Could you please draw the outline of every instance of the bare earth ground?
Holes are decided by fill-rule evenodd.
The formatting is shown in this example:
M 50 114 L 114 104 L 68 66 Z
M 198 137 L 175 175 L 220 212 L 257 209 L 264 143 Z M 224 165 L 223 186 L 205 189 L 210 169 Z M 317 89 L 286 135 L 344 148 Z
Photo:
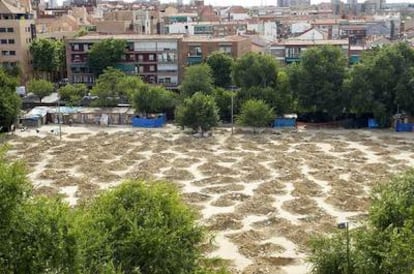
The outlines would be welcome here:
M 49 195 L 61 193 L 70 204 L 74 205 L 100 191 L 117 184 L 126 178 L 165 179 L 175 183 L 180 189 L 185 200 L 200 212 L 200 221 L 211 229 L 216 235 L 215 241 L 208 251 L 209 256 L 218 256 L 230 262 L 233 273 L 306 273 L 309 267 L 304 260 L 307 253 L 306 243 L 310 236 L 316 233 L 328 233 L 334 230 L 338 222 L 351 221 L 354 226 L 364 219 L 369 203 L 369 192 L 372 186 L 385 181 L 391 174 L 408 169 L 414 162 L 414 135 L 397 133 L 391 131 L 311 130 L 288 131 L 258 135 L 238 134 L 233 136 L 225 129 L 216 130 L 213 137 L 197 138 L 183 133 L 172 126 L 162 129 L 63 127 L 63 142 L 49 132 L 57 126 L 43 126 L 40 131 L 16 132 L 9 142 L 12 146 L 8 154 L 11 159 L 23 159 L 28 163 L 29 176 L 36 188 L 36 193 Z

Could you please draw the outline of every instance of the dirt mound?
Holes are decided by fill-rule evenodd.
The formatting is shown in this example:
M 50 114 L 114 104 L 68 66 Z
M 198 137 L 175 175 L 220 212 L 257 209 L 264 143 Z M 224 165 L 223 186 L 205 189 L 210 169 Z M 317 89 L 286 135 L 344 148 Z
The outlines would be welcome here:
M 221 213 L 223 214 L 218 214 L 214 215 L 208 219 L 206 221 L 206 227 L 211 230 L 216 231 L 232 230 L 236 230 L 240 229 L 244 226 L 243 225 L 241 221 L 242 218 L 241 215 L 236 214 L 232 213 Z
M 303 196 L 312 196 L 319 197 L 324 195 L 323 188 L 322 190 L 321 186 L 310 180 L 306 179 L 305 180 L 301 180 L 299 181 L 293 182 L 294 189 L 291 194 L 296 197 Z
M 247 215 L 253 214 L 260 215 L 266 215 L 270 213 L 275 213 L 277 210 L 273 207 L 272 203 L 275 202 L 273 198 L 267 195 L 259 194 L 250 197 L 244 201 L 235 208 L 235 212 L 240 214 Z
M 185 193 L 181 194 L 181 198 L 182 197 L 184 201 L 191 203 L 198 203 L 205 202 L 211 199 L 212 197 L 209 195 L 203 194 L 196 192 L 187 192 L 189 193 Z
M 213 194 L 220 194 L 228 192 L 239 191 L 243 190 L 244 188 L 245 187 L 241 184 L 225 184 L 227 185 L 216 186 L 203 188 L 201 191 L 202 193 Z
M 194 179 L 194 175 L 190 172 L 188 170 L 184 169 L 174 168 L 174 167 L 162 173 L 166 180 L 178 181 L 189 180 L 190 180 Z
M 286 194 L 287 192 L 285 189 L 285 184 L 275 180 L 270 181 L 266 182 L 265 182 L 259 185 L 254 191 L 256 194 L 273 195 L 279 195 Z
M 308 197 L 304 196 L 298 198 L 284 202 L 282 206 L 283 209 L 295 214 L 308 215 L 316 215 L 321 210 L 318 206 L 316 202 Z
M 193 185 L 201 187 L 206 186 L 221 184 L 230 184 L 235 183 L 240 181 L 241 180 L 236 177 L 224 176 L 212 176 L 204 179 L 198 180 L 192 182 Z

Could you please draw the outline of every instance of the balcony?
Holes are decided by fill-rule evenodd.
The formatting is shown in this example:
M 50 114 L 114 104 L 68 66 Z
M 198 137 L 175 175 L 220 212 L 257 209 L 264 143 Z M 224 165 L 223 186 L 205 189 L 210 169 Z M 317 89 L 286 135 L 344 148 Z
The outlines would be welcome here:
M 201 64 L 203 60 L 203 57 L 201 56 L 188 56 L 187 59 L 187 63 L 188 65 Z
M 300 57 L 298 56 L 292 56 L 290 57 L 285 57 L 285 63 L 289 64 L 291 63 L 298 62 L 300 61 Z

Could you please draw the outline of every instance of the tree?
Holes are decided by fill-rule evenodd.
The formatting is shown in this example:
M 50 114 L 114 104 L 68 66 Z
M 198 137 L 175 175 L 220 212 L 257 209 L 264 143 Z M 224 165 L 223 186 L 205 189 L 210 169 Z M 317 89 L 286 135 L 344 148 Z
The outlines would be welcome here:
M 201 136 L 204 136 L 204 132 L 209 130 L 213 127 L 217 125 L 219 117 L 218 114 L 218 109 L 213 97 L 209 95 L 206 95 L 200 92 L 196 92 L 193 96 L 189 98 L 185 98 L 182 104 L 177 108 L 176 113 L 176 120 L 179 125 L 183 127 L 189 127 L 196 131 L 201 130 Z
M 122 89 L 123 88 L 119 84 L 125 76 L 125 74 L 119 70 L 115 69 L 111 67 L 106 68 L 97 80 L 96 85 L 92 89 L 91 93 L 99 97 L 95 104 L 96 106 L 103 107 L 113 107 L 117 105 L 119 101 L 122 96 L 127 96 L 126 91 Z
M 66 102 L 67 104 L 72 105 L 79 105 L 82 98 L 88 94 L 88 89 L 85 84 L 69 84 L 62 87 L 58 90 L 60 97 L 60 99 Z
M 135 91 L 133 95 L 133 104 L 137 112 L 143 113 L 146 117 L 150 113 L 158 113 L 163 112 L 174 107 L 174 96 L 172 92 L 165 89 L 165 88 L 158 86 L 143 85 Z
M 0 197 L 1 201 L 0 208 L 0 239 L 3 239 L 0 246 L 0 269 L 5 273 L 75 273 L 77 253 L 73 238 L 70 234 L 70 223 L 68 219 L 69 208 L 59 200 L 50 200 L 43 198 L 31 198 L 32 187 L 26 175 L 23 163 L 18 161 L 10 162 L 6 161 L 6 147 L 0 147 Z
M 231 85 L 232 81 L 231 75 L 234 62 L 233 58 L 227 54 L 223 52 L 213 52 L 207 59 L 207 63 L 210 67 L 212 72 L 212 76 L 214 80 L 214 85 L 217 87 L 227 88 Z
M 120 78 L 118 84 L 118 89 L 120 90 L 130 98 L 132 103 L 133 99 L 134 91 L 140 88 L 145 85 L 141 78 L 137 76 L 131 76 L 127 75 L 127 76 Z
M 18 83 L 17 79 L 8 75 L 3 69 L 0 69 L 0 95 L 1 93 L 0 100 L 0 132 L 4 131 L 8 131 L 10 127 L 15 121 L 20 111 L 21 101 L 15 90 Z
M 399 110 L 404 111 L 410 114 L 414 114 L 414 106 L 410 103 L 414 102 L 413 82 L 414 70 L 414 50 L 404 43 L 401 43 L 381 48 L 375 48 L 365 53 L 362 57 L 360 64 L 353 67 L 345 84 L 346 87 L 352 95 L 351 101 L 352 105 L 352 110 L 357 113 L 361 113 L 372 112 L 377 120 L 383 125 L 388 125 L 391 117 L 394 114 Z
M 237 118 L 237 123 L 243 126 L 248 126 L 254 128 L 254 132 L 256 132 L 256 128 L 261 127 L 265 127 L 269 126 L 272 121 L 273 121 L 275 117 L 273 109 L 268 106 L 264 101 L 252 99 L 247 101 L 242 105 L 240 113 Z
M 291 86 L 303 110 L 313 112 L 326 112 L 334 118 L 345 110 L 348 106 L 349 98 L 342 88 L 343 83 L 345 76 L 345 68 L 347 63 L 345 55 L 340 48 L 329 46 L 323 46 L 321 47 L 315 47 L 305 51 L 301 57 L 301 62 L 296 66 L 291 69 Z
M 48 73 L 50 77 L 51 74 L 61 72 L 64 66 L 65 62 L 65 52 L 64 43 L 58 40 L 46 39 L 39 38 L 34 40 L 30 45 L 30 52 L 33 58 L 33 67 L 35 71 Z
M 137 273 L 137 272 L 158 274 L 171 273 L 194 273 L 200 256 L 199 245 L 204 238 L 202 230 L 196 223 L 196 216 L 182 201 L 172 184 L 162 183 L 146 183 L 138 181 L 129 181 L 114 189 L 106 192 L 98 197 L 83 209 L 84 213 L 77 218 L 81 248 L 82 262 L 85 273 L 99 273 L 100 265 L 113 264 L 115 268 L 119 268 L 125 273 Z
M 389 183 L 380 185 L 373 190 L 372 201 L 367 222 L 364 226 L 350 231 L 351 235 L 350 248 L 350 268 L 348 272 L 345 243 L 345 233 L 339 233 L 326 237 L 322 236 L 312 240 L 312 254 L 310 258 L 313 268 L 312 273 L 379 273 L 412 273 L 414 266 L 414 217 L 414 200 L 412 199 L 414 191 L 414 170 L 410 170 L 403 174 L 392 178 Z
M 186 68 L 185 74 L 180 88 L 181 94 L 185 97 L 190 97 L 197 92 L 201 92 L 205 94 L 210 94 L 213 89 L 213 81 L 211 68 L 206 64 L 202 64 L 198 65 L 194 65 Z
M 274 86 L 276 83 L 276 78 L 277 74 L 278 66 L 273 56 L 269 55 L 264 55 L 256 53 L 249 53 L 236 60 L 234 65 L 233 72 L 233 78 L 237 86 L 241 88 L 248 89 L 252 87 L 259 87 L 264 88 Z
M 88 60 L 89 68 L 98 76 L 104 72 L 107 67 L 113 67 L 116 63 L 120 61 L 122 56 L 124 53 L 128 43 L 124 40 L 119 40 L 110 38 L 112 39 L 106 39 L 94 44 L 88 53 Z
M 28 89 L 28 91 L 34 94 L 39 97 L 40 103 L 42 99 L 42 98 L 49 95 L 54 91 L 54 84 L 46 80 L 40 79 L 41 80 L 32 79 L 34 80 L 30 80 L 27 85 Z
M 213 91 L 213 97 L 219 110 L 219 114 L 220 120 L 229 122 L 231 119 L 231 105 L 232 103 L 230 98 L 235 97 L 235 93 L 231 91 L 223 89 L 224 88 L 215 88 Z

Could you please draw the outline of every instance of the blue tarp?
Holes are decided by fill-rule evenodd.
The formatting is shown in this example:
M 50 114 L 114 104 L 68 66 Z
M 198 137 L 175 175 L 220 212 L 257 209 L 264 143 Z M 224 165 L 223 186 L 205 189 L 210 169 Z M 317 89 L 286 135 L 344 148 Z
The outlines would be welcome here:
M 277 118 L 274 122 L 273 126 L 279 128 L 284 127 L 288 127 L 293 128 L 291 127 L 296 127 L 296 119 L 288 118 Z
M 146 118 L 136 117 L 132 118 L 132 126 L 134 127 L 153 128 L 164 127 L 162 126 L 166 123 L 166 119 L 164 114 L 160 115 L 158 115 L 157 118 Z
M 396 127 L 397 128 L 395 128 L 397 132 L 412 132 L 414 128 L 414 123 L 401 123 L 397 122 Z
M 379 126 L 378 122 L 374 119 L 368 119 L 368 128 L 378 128 Z

